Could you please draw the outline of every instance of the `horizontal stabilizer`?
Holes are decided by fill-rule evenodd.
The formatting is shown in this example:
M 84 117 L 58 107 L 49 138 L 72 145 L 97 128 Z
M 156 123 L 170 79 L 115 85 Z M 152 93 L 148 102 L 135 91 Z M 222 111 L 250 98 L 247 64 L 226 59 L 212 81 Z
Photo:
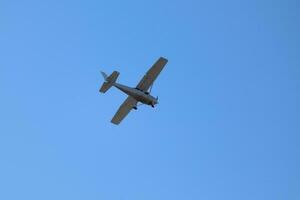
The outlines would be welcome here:
M 109 88 L 113 85 L 111 83 L 105 82 L 104 82 L 101 87 L 99 91 L 102 93 L 104 93 L 109 89 L 111 89 Z
M 106 78 L 106 81 L 109 82 L 115 83 L 119 75 L 119 72 L 118 71 L 114 71 L 110 76 Z
M 102 93 L 104 93 L 113 86 L 117 79 L 119 75 L 119 72 L 115 71 L 111 74 L 111 75 L 107 77 L 107 75 L 103 72 L 101 72 L 105 80 L 105 81 L 102 85 L 99 91 Z

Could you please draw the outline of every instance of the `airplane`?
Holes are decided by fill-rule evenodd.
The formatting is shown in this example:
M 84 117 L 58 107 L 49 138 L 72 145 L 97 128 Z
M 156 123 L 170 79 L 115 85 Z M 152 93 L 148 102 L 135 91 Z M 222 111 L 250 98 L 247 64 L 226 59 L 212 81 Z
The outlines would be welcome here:
M 160 57 L 153 65 L 144 76 L 135 88 L 126 86 L 118 83 L 116 81 L 120 73 L 118 71 L 114 71 L 109 77 L 104 72 L 100 72 L 104 78 L 105 82 L 104 82 L 98 92 L 104 93 L 108 90 L 113 86 L 120 90 L 128 95 L 127 99 L 123 103 L 118 110 L 110 122 L 116 125 L 120 124 L 123 119 L 127 116 L 129 112 L 133 109 L 137 110 L 138 102 L 147 105 L 151 106 L 154 108 L 157 103 L 158 105 L 158 97 L 154 97 L 150 94 L 151 92 L 152 86 L 154 82 L 168 61 L 166 58 Z

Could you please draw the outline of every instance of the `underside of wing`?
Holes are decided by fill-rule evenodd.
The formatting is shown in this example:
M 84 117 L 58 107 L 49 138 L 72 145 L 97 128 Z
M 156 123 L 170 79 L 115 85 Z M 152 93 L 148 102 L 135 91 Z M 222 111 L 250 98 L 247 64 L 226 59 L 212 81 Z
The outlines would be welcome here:
M 156 79 L 168 61 L 168 60 L 162 57 L 160 57 L 150 69 L 145 75 L 142 79 L 137 86 L 137 88 L 143 91 L 147 91 Z
M 117 112 L 114 116 L 112 120 L 111 121 L 112 123 L 117 125 L 124 119 L 134 106 L 136 106 L 137 102 L 135 99 L 129 96 L 119 108 Z

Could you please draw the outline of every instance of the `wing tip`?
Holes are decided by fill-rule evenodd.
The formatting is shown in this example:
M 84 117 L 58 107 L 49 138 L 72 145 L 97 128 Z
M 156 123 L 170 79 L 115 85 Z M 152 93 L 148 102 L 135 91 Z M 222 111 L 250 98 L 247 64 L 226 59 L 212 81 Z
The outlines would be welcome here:
M 115 125 L 119 125 L 121 123 L 118 121 L 114 121 L 112 118 L 111 123 Z
M 167 63 L 168 61 L 168 59 L 162 56 L 159 58 L 159 59 Z

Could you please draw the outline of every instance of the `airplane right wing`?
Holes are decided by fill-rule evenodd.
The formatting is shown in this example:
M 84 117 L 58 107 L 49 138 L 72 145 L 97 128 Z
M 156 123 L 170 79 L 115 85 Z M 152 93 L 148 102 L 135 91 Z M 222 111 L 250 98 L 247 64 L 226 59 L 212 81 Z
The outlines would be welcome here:
M 129 96 L 119 108 L 117 112 L 114 116 L 112 120 L 111 121 L 112 123 L 117 125 L 124 119 L 134 106 L 136 106 L 137 102 L 134 98 Z
M 136 88 L 137 88 L 143 91 L 147 91 L 153 83 L 160 73 L 166 64 L 167 64 L 168 60 L 166 58 L 160 57 L 148 71 L 144 76 L 140 82 L 138 84 Z

